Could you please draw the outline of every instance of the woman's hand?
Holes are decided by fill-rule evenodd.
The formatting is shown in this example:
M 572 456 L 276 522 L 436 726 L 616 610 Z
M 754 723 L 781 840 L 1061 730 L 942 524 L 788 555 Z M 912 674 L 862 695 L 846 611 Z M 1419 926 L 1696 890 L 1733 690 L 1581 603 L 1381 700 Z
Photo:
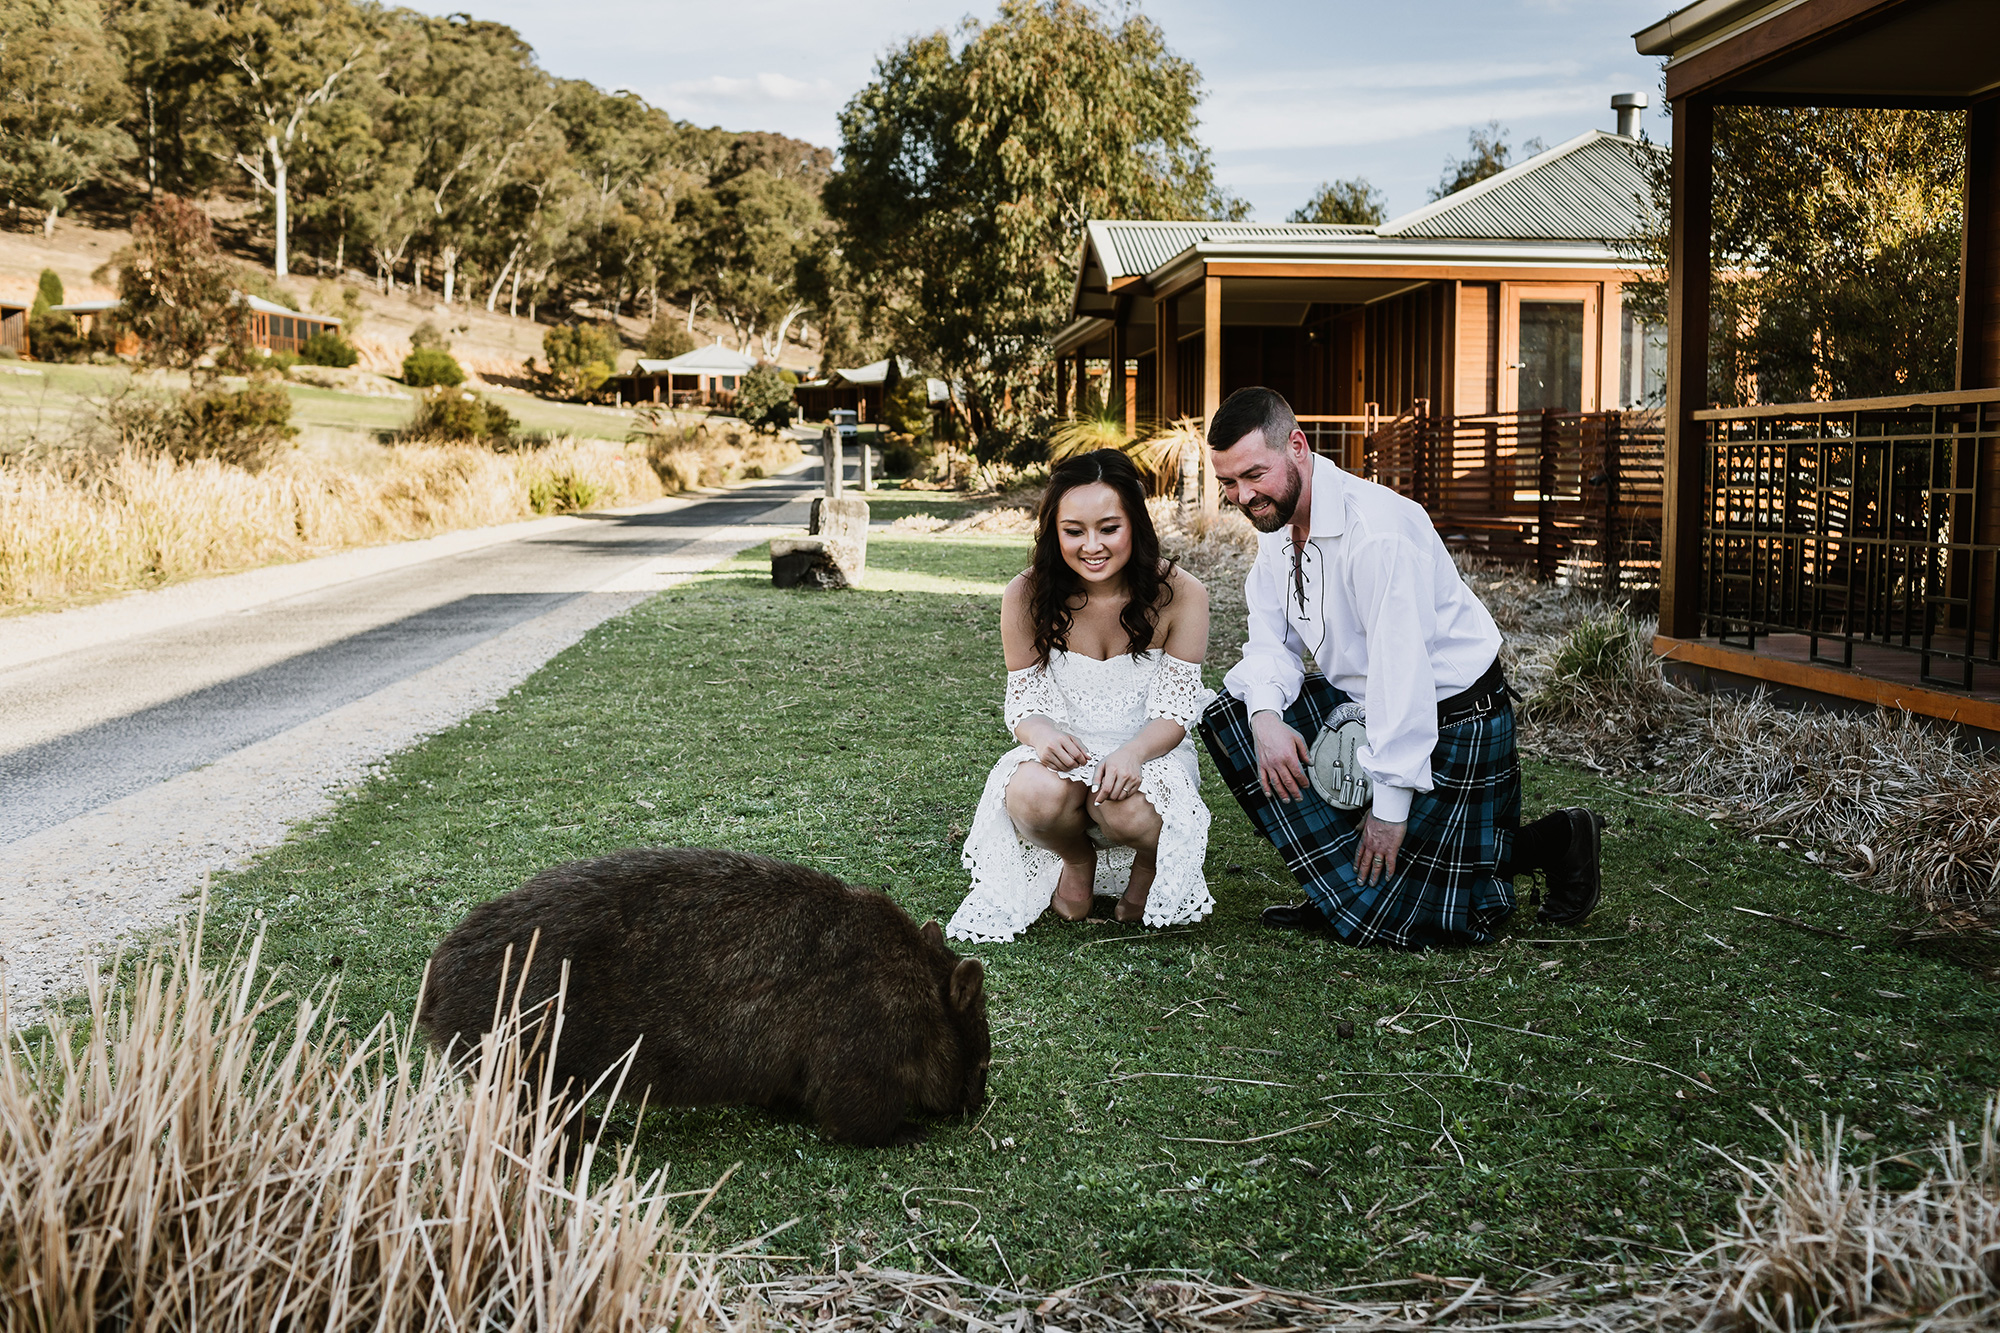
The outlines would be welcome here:
M 1088 750 L 1073 736 L 1061 731 L 1052 721 L 1038 715 L 1024 720 L 1016 730 L 1016 738 L 1036 751 L 1037 758 L 1044 768 L 1057 773 L 1066 772 L 1089 762 Z
M 1144 760 L 1129 743 L 1114 751 L 1103 760 L 1099 767 L 1093 791 L 1093 804 L 1127 799 L 1139 793 Z

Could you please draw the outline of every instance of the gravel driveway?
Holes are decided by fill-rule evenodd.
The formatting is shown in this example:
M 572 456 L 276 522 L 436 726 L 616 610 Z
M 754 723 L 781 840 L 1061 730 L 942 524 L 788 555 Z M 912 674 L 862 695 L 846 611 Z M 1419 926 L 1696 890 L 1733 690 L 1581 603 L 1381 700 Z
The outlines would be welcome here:
M 776 533 L 803 527 L 818 468 L 809 465 L 717 495 L 480 530 L 177 586 L 83 609 L 0 621 L 0 968 L 10 1023 L 30 1020 L 49 998 L 80 988 L 88 958 L 126 938 L 156 931 L 188 910 L 211 873 L 244 863 L 323 811 L 382 759 L 494 702 L 598 623 Z

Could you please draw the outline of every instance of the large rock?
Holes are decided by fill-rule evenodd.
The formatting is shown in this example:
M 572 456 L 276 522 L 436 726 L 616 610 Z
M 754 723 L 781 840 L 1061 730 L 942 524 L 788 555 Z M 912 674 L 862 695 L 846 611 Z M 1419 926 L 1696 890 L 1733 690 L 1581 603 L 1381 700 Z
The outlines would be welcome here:
M 778 537 L 771 541 L 773 585 L 779 587 L 805 587 L 832 589 L 860 586 L 865 574 L 869 507 L 863 499 L 843 497 L 820 497 L 813 501 L 809 532 L 806 536 Z

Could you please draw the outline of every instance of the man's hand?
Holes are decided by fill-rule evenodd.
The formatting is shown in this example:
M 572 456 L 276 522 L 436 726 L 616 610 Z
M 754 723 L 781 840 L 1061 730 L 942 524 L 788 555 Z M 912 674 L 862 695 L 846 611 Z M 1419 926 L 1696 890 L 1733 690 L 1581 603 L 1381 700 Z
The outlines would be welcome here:
M 1361 837 L 1355 863 L 1357 876 L 1361 883 L 1372 886 L 1378 883 L 1386 876 L 1394 876 L 1397 856 L 1407 831 L 1407 822 L 1390 823 L 1376 818 L 1371 811 L 1364 816 Z
M 1267 796 L 1274 795 L 1289 802 L 1298 799 L 1307 783 L 1306 770 L 1310 755 L 1305 741 L 1275 711 L 1265 710 L 1253 714 L 1251 721 L 1258 764 L 1260 787 Z

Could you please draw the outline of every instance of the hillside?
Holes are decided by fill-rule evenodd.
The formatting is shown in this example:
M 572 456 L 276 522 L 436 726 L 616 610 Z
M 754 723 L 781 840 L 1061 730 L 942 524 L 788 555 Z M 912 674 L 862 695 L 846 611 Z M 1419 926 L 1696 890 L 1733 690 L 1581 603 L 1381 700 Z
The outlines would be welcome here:
M 426 290 L 420 298 L 403 291 L 384 296 L 369 276 L 350 269 L 344 284 L 358 289 L 365 313 L 355 341 L 368 368 L 393 374 L 409 350 L 409 333 L 426 320 L 446 332 L 460 361 L 479 378 L 497 387 L 521 387 L 520 368 L 525 357 L 541 355 L 542 338 L 550 324 L 547 310 L 541 322 L 486 311 L 481 303 L 442 305 L 435 290 Z M 53 269 L 62 279 L 69 302 L 115 297 L 112 274 L 100 281 L 92 277 L 130 239 L 127 230 L 97 227 L 68 217 L 58 218 L 53 235 L 45 238 L 39 224 L 24 217 L 10 227 L 0 221 L 0 297 L 31 300 L 42 269 Z M 803 374 L 818 366 L 817 339 L 805 346 L 789 340 L 778 363 Z M 616 321 L 627 344 L 619 369 L 630 368 L 649 321 L 628 316 Z M 297 275 L 281 285 L 300 308 L 307 308 L 322 279 Z M 733 341 L 727 324 L 698 316 L 693 327 L 700 342 Z M 662 303 L 675 319 L 685 323 L 686 308 Z M 603 312 L 578 310 L 577 317 L 601 320 Z M 248 265 L 256 261 L 240 249 L 237 257 Z M 218 229 L 220 238 L 228 237 L 227 225 Z

